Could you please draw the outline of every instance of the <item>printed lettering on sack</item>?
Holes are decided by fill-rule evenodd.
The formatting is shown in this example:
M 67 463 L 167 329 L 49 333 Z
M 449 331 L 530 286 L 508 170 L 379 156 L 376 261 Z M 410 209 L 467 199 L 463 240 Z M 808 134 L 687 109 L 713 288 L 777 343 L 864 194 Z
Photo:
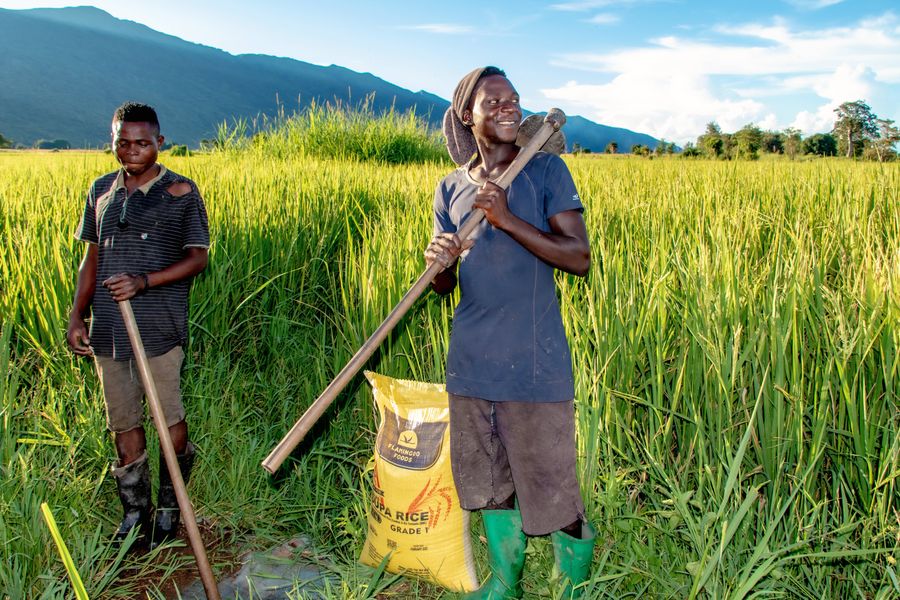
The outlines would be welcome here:
M 386 503 L 383 494 L 373 494 L 370 517 L 378 523 L 382 523 L 382 519 L 386 519 L 390 522 L 389 529 L 394 533 L 419 535 L 429 533 L 436 529 L 447 519 L 454 507 L 454 501 L 455 491 L 452 485 L 442 483 L 443 475 L 438 475 L 435 481 L 428 479 L 421 490 L 405 509 L 393 509 Z M 427 549 L 427 546 L 420 546 L 415 549 Z M 375 479 L 377 479 L 377 466 Z
M 440 455 L 447 423 L 443 422 L 421 422 L 413 423 L 397 415 L 386 408 L 383 426 L 377 438 L 376 444 L 377 452 L 383 459 L 396 466 L 408 469 L 422 470 L 431 468 Z

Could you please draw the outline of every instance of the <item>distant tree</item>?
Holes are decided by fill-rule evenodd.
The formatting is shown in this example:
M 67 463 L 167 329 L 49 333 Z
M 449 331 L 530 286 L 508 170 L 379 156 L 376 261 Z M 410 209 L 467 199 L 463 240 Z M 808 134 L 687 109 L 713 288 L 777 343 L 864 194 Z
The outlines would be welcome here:
M 191 153 L 187 145 L 170 145 L 169 152 L 171 156 L 191 156 Z
M 721 129 L 715 121 L 707 123 L 705 133 L 698 137 L 697 142 L 697 147 L 707 156 L 711 158 L 718 158 L 722 156 L 724 152 L 724 143 Z
M 783 145 L 784 153 L 793 161 L 801 149 L 802 139 L 802 135 L 800 129 L 789 127 L 782 132 Z
M 897 155 L 895 148 L 896 144 L 900 141 L 900 131 L 892 119 L 877 119 L 876 122 L 878 130 L 877 136 L 872 142 L 874 153 L 878 161 L 883 162 L 887 160 L 893 160 Z
M 751 123 L 746 125 L 741 129 L 733 134 L 734 148 L 734 156 L 737 158 L 756 160 L 759 156 L 758 152 L 762 144 L 763 134 L 762 130 L 755 124 Z
M 667 143 L 664 139 L 660 139 L 654 147 L 653 152 L 655 155 L 660 156 L 664 154 L 666 149 Z
M 702 155 L 701 151 L 691 142 L 687 142 L 684 147 L 680 155 L 685 158 L 693 158 L 698 157 Z
M 723 133 L 721 137 L 723 145 L 723 149 L 722 153 L 723 157 L 727 159 L 733 159 L 736 153 L 736 142 L 734 134 Z
M 631 149 L 633 155 L 640 156 L 650 156 L 650 149 L 648 146 L 639 144 L 634 144 Z
M 784 138 L 782 132 L 768 130 L 762 133 L 761 150 L 764 152 L 772 154 L 784 154 Z
M 654 155 L 661 156 L 665 154 L 673 154 L 675 151 L 675 147 L 676 147 L 674 142 L 669 142 L 664 139 L 660 139 L 656 145 L 654 149 Z
M 591 154 L 592 152 L 590 148 L 583 147 L 582 145 L 577 142 L 575 142 L 572 147 L 572 154 Z
M 71 149 L 71 143 L 64 139 L 47 140 L 40 139 L 34 143 L 33 147 L 37 149 Z
M 14 147 L 14 141 L 5 137 L 0 133 L 0 149 L 6 149 Z
M 605 151 L 608 154 L 616 154 L 618 151 L 618 145 L 616 141 L 610 141 L 607 145 Z
M 837 142 L 832 134 L 827 134 L 817 133 L 803 140 L 802 149 L 804 154 L 808 154 L 822 156 L 835 156 L 837 153 Z
M 837 115 L 837 119 L 834 124 L 833 133 L 838 142 L 839 152 L 848 157 L 856 156 L 861 153 L 865 140 L 874 138 L 878 135 L 877 117 L 863 99 L 852 102 L 844 102 L 834 111 Z

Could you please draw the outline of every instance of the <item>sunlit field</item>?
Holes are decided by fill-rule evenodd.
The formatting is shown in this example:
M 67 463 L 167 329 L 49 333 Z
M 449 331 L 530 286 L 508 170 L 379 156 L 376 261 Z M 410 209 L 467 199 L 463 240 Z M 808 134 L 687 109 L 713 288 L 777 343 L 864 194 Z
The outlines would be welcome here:
M 566 157 L 584 200 L 594 262 L 587 278 L 557 277 L 576 375 L 579 466 L 588 515 L 599 531 L 593 578 L 584 590 L 589 598 L 897 598 L 900 594 L 900 221 L 900 165 L 833 160 L 735 162 L 623 157 Z M 258 465 L 424 270 L 422 252 L 430 237 L 433 187 L 451 166 L 429 154 L 421 162 L 291 151 L 284 137 L 277 152 L 263 142 L 185 157 L 161 156 L 161 162 L 198 182 L 208 207 L 212 240 L 209 269 L 194 282 L 183 392 L 198 460 L 188 488 L 221 577 L 235 571 L 229 557 L 307 533 L 343 581 L 336 598 L 457 597 L 432 585 L 401 579 L 355 564 L 365 538 L 369 460 L 376 428 L 370 391 L 360 375 L 273 479 Z M 2 401 L 0 444 L 0 588 L 4 598 L 73 598 L 73 593 L 38 506 L 49 503 L 91 598 L 161 597 L 165 580 L 191 557 L 169 551 L 123 556 L 108 544 L 121 510 L 108 469 L 115 455 L 91 362 L 73 357 L 65 348 L 65 329 L 83 245 L 73 238 L 90 180 L 116 167 L 111 155 L 98 152 L 0 152 L 0 394 Z M 453 303 L 432 294 L 422 298 L 366 367 L 394 377 L 442 382 Z M 535 539 L 526 564 L 526 597 L 551 599 L 556 593 L 549 540 Z M 475 537 L 476 555 L 484 576 L 484 546 Z

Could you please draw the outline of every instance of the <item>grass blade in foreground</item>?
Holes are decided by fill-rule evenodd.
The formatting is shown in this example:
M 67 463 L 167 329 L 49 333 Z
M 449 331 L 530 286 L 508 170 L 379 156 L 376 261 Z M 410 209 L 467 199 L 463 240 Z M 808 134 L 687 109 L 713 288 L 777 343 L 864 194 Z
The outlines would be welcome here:
M 46 502 L 43 502 L 40 507 L 45 520 L 58 549 L 62 561 L 68 574 L 78 600 L 89 600 L 87 592 L 66 545 L 60 533 L 54 518 Z

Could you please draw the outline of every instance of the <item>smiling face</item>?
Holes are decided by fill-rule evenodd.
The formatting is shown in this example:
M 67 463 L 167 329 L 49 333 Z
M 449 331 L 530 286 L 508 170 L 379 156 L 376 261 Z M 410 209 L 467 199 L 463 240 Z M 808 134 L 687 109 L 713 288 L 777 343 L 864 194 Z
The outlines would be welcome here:
M 156 164 L 160 147 L 164 140 L 155 127 L 147 122 L 113 121 L 112 126 L 112 145 L 118 161 L 129 176 L 138 177 L 144 174 Z
M 522 116 L 518 93 L 506 77 L 499 75 L 492 75 L 483 78 L 478 84 L 474 93 L 470 110 L 465 111 L 472 125 L 472 130 L 477 140 L 492 143 L 515 143 Z

